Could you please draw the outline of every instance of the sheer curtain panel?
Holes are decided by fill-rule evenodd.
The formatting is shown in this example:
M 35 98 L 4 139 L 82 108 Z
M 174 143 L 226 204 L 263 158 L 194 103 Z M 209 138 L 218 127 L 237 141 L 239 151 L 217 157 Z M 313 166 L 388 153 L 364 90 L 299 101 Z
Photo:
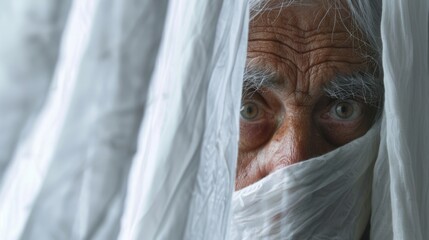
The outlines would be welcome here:
M 74 0 L 69 12 L 67 1 L 22 2 L 13 4 L 0 3 L 14 10 L 1 17 L 1 26 L 9 34 L 1 48 L 0 111 L 6 118 L 1 120 L 0 126 L 7 134 L 1 136 L 1 151 L 2 171 L 9 165 L 0 191 L 0 239 L 164 239 L 191 238 L 220 239 L 225 238 L 229 226 L 230 202 L 235 174 L 238 132 L 238 116 L 247 41 L 247 1 L 94 0 L 90 1 Z

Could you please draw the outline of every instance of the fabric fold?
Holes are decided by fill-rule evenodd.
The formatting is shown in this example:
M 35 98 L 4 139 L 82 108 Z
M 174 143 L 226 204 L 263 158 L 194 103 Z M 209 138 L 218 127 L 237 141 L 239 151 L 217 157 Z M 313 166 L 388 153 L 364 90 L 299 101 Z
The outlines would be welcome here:
M 42 0 L 37 2 L 23 0 L 25 1 L 0 1 L 0 27 L 1 33 L 0 50 L 0 116 L 0 184 L 7 168 L 17 150 L 20 141 L 25 141 L 46 99 L 57 64 L 62 34 L 66 22 L 71 1 Z
M 224 1 L 178 0 L 170 3 L 162 47 L 155 74 L 149 92 L 148 106 L 140 133 L 139 152 L 135 158 L 129 180 L 126 208 L 123 218 L 120 239 L 124 240 L 141 239 L 225 239 L 229 225 L 230 202 L 233 186 L 237 153 L 238 117 L 241 88 L 241 81 L 244 70 L 247 40 L 248 14 L 246 1 Z
M 372 169 L 377 156 L 379 137 L 379 124 L 376 124 L 366 135 L 324 155 L 282 168 L 261 180 L 245 188 L 234 193 L 233 200 L 233 215 L 231 239 L 353 239 L 360 239 L 369 222 L 372 176 Z

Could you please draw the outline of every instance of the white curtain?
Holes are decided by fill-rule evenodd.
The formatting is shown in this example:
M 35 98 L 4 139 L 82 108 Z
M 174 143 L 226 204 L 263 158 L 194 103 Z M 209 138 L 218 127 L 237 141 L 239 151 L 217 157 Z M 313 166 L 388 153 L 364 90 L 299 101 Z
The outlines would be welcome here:
M 1 115 L 0 122 L 0 183 L 7 167 L 10 163 L 15 150 L 20 140 L 24 140 L 30 130 L 32 124 L 43 104 L 56 67 L 56 63 L 58 59 L 60 40 L 69 9 L 70 1 L 43 0 L 36 2 L 28 0 L 20 1 L 0 1 L 0 27 L 1 31 L 0 52 L 0 111 Z
M 14 240 L 43 239 L 121 239 L 315 239 L 357 239 L 367 224 L 361 220 L 371 215 L 371 239 L 429 239 L 429 106 L 429 39 L 429 4 L 427 0 L 384 0 L 383 5 L 382 31 L 385 96 L 384 113 L 381 121 L 363 137 L 323 156 L 285 168 L 242 190 L 233 193 L 237 153 L 238 125 L 242 79 L 247 48 L 248 0 L 80 0 L 68 1 L 40 0 L 2 1 L 0 5 L 0 149 L 0 239 Z
M 94 1 L 74 0 L 69 13 L 67 4 L 55 1 L 8 3 L 2 2 L 8 15 L 2 16 L 0 25 L 9 38 L 1 44 L 1 68 L 0 91 L 2 100 L 1 115 L 11 116 L 0 123 L 1 130 L 7 134 L 1 136 L 2 169 L 7 169 L 0 192 L 0 239 L 225 239 L 229 224 L 231 195 L 233 191 L 238 137 L 238 117 L 247 41 L 248 12 L 246 1 L 173 0 L 104 0 Z M 49 88 L 50 92 L 41 112 L 40 108 Z M 27 125 L 29 134 L 21 134 Z M 37 121 L 28 121 L 34 114 Z M 65 31 L 62 23 L 67 19 Z
M 384 0 L 382 20 L 383 60 L 385 96 L 384 116 L 382 130 L 383 139 L 380 148 L 378 160 L 374 170 L 373 197 L 372 235 L 374 239 L 412 239 L 421 240 L 429 238 L 429 107 L 429 40 L 428 36 L 429 26 L 429 0 L 416 1 Z

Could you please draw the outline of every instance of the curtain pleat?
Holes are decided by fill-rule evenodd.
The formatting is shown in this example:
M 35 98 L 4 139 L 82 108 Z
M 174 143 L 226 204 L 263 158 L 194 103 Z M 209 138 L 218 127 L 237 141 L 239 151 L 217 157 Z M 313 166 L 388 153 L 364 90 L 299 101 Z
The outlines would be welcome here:
M 238 1 L 180 0 L 170 2 L 164 38 L 153 81 L 149 91 L 148 105 L 140 134 L 139 151 L 135 158 L 130 176 L 126 206 L 120 238 L 124 240 L 141 239 L 225 239 L 228 228 L 231 197 L 235 175 L 238 135 L 238 116 L 247 42 L 247 1 Z
M 55 74 L 59 59 L 60 46 L 71 3 L 69 0 L 59 1 L 52 0 L 30 1 L 24 0 L 22 1 L 0 1 L 0 29 L 1 33 L 0 44 L 0 173 L 0 239 L 17 239 L 20 234 L 30 207 L 27 203 L 28 197 L 33 188 L 29 186 L 37 176 L 38 168 L 33 168 L 35 174 L 17 174 L 16 169 L 30 168 L 34 166 L 24 158 L 19 164 L 15 160 L 28 141 L 47 97 L 52 84 L 52 79 Z M 30 187 L 22 188 L 18 182 L 23 183 Z M 25 151 L 22 155 L 27 155 Z
M 54 79 L 48 99 L 26 141 L 21 141 L 18 153 L 7 173 L 6 182 L 1 191 L 0 216 L 11 221 L 0 223 L 2 239 L 56 239 L 168 239 L 187 238 L 222 239 L 226 237 L 229 225 L 231 195 L 233 191 L 238 137 L 238 116 L 247 42 L 248 11 L 246 1 L 225 2 L 221 1 L 113 0 L 83 1 L 75 0 L 73 4 L 61 46 L 61 52 L 57 65 L 52 65 L 53 74 L 45 79 Z
M 131 162 L 137 148 L 136 144 L 148 88 L 158 51 L 159 43 L 162 36 L 167 1 L 159 0 L 99 0 L 88 42 L 87 49 L 82 59 L 73 92 L 57 142 L 56 147 L 52 155 L 50 165 L 41 190 L 36 199 L 23 235 L 22 239 L 115 239 L 118 235 L 128 173 Z
M 102 0 L 98 1 L 74 1 L 74 11 L 69 19 L 69 28 L 63 44 L 64 66 L 59 67 L 58 84 L 57 88 L 68 84 L 69 99 L 59 99 L 52 96 L 51 103 L 41 123 L 33 143 L 49 148 L 44 160 L 44 169 L 34 169 L 41 160 L 41 155 L 28 156 L 10 172 L 26 177 L 32 169 L 36 174 L 37 181 L 33 182 L 22 180 L 16 177 L 11 181 L 10 188 L 5 195 L 9 201 L 3 201 L 2 209 L 13 207 L 27 209 L 27 213 L 20 218 L 20 227 L 10 224 L 15 231 L 7 228 L 6 232 L 22 232 L 20 239 L 116 239 L 119 229 L 128 171 L 133 156 L 136 150 L 136 143 L 145 103 L 147 91 L 154 67 L 163 30 L 167 1 L 117 1 Z M 15 192 L 32 189 L 32 196 L 25 196 L 28 200 L 14 204 L 14 198 L 23 197 Z M 72 58 L 77 48 L 83 48 L 83 57 L 76 62 L 66 60 Z M 59 122 L 56 129 L 47 129 L 46 124 L 53 118 L 57 118 Z M 58 133 L 51 137 L 43 136 L 42 128 Z M 88 40 L 76 41 L 76 36 L 87 35 Z M 8 214 L 2 211 L 5 217 L 14 217 L 12 209 Z M 53 89 L 54 95 L 62 95 L 57 89 Z M 44 143 L 34 143 L 41 139 Z M 89 21 L 82 23 L 82 18 Z M 95 16 L 90 11 L 95 11 Z
M 55 70 L 58 56 L 61 37 L 67 17 L 70 1 L 43 0 L 39 1 L 23 0 L 21 1 L 0 1 L 0 29 L 1 33 L 0 46 L 0 151 L 0 183 L 21 139 L 25 138 L 43 104 L 48 92 L 51 80 Z
M 428 0 L 415 1 L 385 0 L 383 4 L 382 27 L 384 80 L 385 90 L 385 113 L 383 139 L 379 155 L 379 161 L 375 169 L 373 207 L 375 213 L 372 217 L 372 239 L 427 239 L 429 235 L 429 177 L 428 173 L 429 165 L 428 159 L 429 153 L 428 143 L 429 137 L 429 109 L 428 104 L 429 76 L 428 59 L 429 49 L 428 28 L 429 4 Z

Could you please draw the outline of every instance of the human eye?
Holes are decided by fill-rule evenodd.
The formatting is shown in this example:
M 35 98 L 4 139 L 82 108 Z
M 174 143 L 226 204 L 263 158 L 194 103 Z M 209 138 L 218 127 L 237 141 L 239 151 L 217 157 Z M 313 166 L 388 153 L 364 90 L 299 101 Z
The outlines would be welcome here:
M 321 115 L 319 122 L 322 127 L 325 136 L 329 139 L 332 144 L 339 146 L 343 145 L 365 134 L 372 125 L 374 118 L 376 112 L 374 108 L 364 102 L 353 99 L 335 99 L 330 102 Z
M 253 101 L 246 101 L 241 105 L 240 114 L 241 118 L 246 121 L 256 121 L 263 117 L 263 110 L 262 108 L 257 102 Z
M 361 116 L 363 112 L 363 108 L 362 104 L 354 100 L 339 100 L 341 101 L 336 101 L 331 107 L 329 113 L 332 118 L 339 121 L 352 121 L 357 119 Z
M 275 128 L 275 124 L 274 117 L 275 114 L 269 104 L 265 100 L 260 93 L 255 92 L 250 95 L 243 98 L 240 110 L 240 148 L 248 150 L 254 149 L 260 146 L 269 140 L 272 133 Z

